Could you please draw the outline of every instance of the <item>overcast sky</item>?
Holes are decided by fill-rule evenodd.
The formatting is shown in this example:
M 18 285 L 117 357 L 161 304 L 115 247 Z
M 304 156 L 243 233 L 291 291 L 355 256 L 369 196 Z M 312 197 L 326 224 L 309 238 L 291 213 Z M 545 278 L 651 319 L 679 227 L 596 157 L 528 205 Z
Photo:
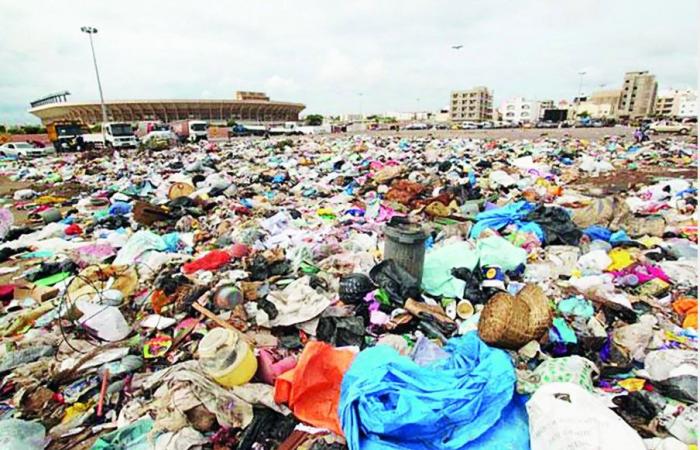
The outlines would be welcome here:
M 432 110 L 447 106 L 450 91 L 484 84 L 495 91 L 496 103 L 515 95 L 533 99 L 570 99 L 578 92 L 578 72 L 585 70 L 584 91 L 620 87 L 625 70 L 649 70 L 656 75 L 661 89 L 697 87 L 698 1 L 597 0 L 445 1 L 434 0 L 266 1 L 70 1 L 0 0 L 0 123 L 20 123 L 36 121 L 26 110 L 30 101 L 55 91 L 70 90 L 72 101 L 98 100 L 98 95 L 87 36 L 79 31 L 83 24 L 98 28 L 95 44 L 106 99 L 190 98 L 231 98 L 236 90 L 266 91 L 275 100 L 297 101 L 308 105 L 304 113 L 333 113 Z M 450 49 L 455 44 L 465 45 L 461 50 Z

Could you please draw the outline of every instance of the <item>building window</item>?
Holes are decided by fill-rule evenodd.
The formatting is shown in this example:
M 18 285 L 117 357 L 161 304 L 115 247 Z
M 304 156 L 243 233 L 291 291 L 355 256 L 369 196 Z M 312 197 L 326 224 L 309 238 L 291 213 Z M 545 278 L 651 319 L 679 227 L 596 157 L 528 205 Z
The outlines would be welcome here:
M 522 109 L 524 110 L 528 110 L 530 109 L 530 105 L 524 104 L 523 106 L 522 104 Z
M 506 115 L 506 117 L 514 117 L 515 114 L 512 112 L 508 112 Z
M 515 106 L 513 105 L 508 105 L 507 108 L 508 111 L 511 111 L 515 109 Z

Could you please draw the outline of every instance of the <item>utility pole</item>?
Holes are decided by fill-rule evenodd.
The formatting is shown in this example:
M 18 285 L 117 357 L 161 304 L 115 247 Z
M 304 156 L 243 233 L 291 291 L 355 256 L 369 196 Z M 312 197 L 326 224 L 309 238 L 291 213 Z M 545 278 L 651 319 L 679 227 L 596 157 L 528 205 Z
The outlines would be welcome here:
M 91 48 L 93 61 L 94 65 L 100 98 L 102 115 L 102 123 L 104 124 L 108 121 L 107 116 L 107 111 L 103 95 L 97 62 L 96 59 L 93 41 L 93 34 L 96 34 L 98 30 L 93 27 L 81 26 L 81 31 L 88 34 Z M 102 128 L 103 140 L 104 142 L 104 126 L 100 128 Z
M 586 73 L 585 71 L 579 71 L 578 74 L 580 78 L 579 81 L 579 86 L 577 96 L 580 98 L 582 95 L 583 78 Z

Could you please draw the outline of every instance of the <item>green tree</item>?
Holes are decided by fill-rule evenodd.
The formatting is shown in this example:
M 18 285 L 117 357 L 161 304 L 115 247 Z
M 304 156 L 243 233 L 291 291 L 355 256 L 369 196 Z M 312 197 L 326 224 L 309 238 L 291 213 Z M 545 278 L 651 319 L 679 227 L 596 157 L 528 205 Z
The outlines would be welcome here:
M 23 128 L 25 134 L 35 134 L 42 133 L 46 131 L 45 128 L 40 125 L 25 125 L 21 128 Z
M 323 116 L 319 114 L 311 114 L 305 117 L 305 124 L 311 126 L 318 126 L 322 125 L 323 121 Z
M 590 116 L 590 114 L 586 111 L 584 111 L 578 114 L 579 119 L 580 118 L 586 118 Z
M 0 123 L 0 133 L 5 133 L 7 130 L 5 125 L 1 125 Z
M 238 124 L 237 123 L 236 120 L 233 119 L 229 119 L 227 122 L 227 127 L 233 127 Z

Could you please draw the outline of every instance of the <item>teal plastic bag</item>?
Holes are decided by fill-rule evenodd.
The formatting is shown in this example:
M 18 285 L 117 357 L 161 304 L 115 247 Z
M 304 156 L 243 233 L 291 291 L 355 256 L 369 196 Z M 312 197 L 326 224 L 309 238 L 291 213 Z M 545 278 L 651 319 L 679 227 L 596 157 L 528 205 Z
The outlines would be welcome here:
M 124 428 L 120 428 L 101 437 L 92 445 L 91 450 L 149 450 L 153 448 L 152 444 L 148 439 L 148 435 L 153 427 L 154 421 L 148 417 L 137 421 Z

